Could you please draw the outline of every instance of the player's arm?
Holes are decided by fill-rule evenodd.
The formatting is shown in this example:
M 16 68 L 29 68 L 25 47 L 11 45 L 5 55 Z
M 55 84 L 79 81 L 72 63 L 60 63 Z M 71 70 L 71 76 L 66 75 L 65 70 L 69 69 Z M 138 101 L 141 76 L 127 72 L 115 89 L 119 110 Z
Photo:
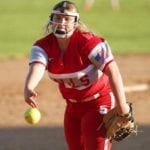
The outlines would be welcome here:
M 39 82 L 42 78 L 44 74 L 45 70 L 45 66 L 43 64 L 37 63 L 32 63 L 31 65 L 30 63 L 29 71 L 26 78 L 24 90 L 24 98 L 27 103 L 32 107 L 37 107 L 37 104 L 34 98 L 38 95 L 37 94 L 34 90 L 38 84 Z
M 124 91 L 124 87 L 123 85 L 122 78 L 117 65 L 112 54 L 111 49 L 107 41 L 103 41 L 96 45 L 91 51 L 88 57 L 89 57 L 90 61 L 99 69 L 106 74 L 109 78 L 110 84 L 116 100 L 117 101 L 118 109 L 118 113 L 120 114 L 124 114 L 128 113 L 129 109 L 128 105 L 126 103 L 126 99 Z
M 37 107 L 37 102 L 36 104 L 35 98 L 37 95 L 37 94 L 34 90 L 43 76 L 45 71 L 45 69 L 47 66 L 48 61 L 48 57 L 45 51 L 41 47 L 34 45 L 31 50 L 30 59 L 30 63 L 29 61 L 30 66 L 29 67 L 29 71 L 26 78 L 24 90 L 24 97 L 26 102 L 32 107 Z
M 108 64 L 106 69 L 104 71 L 105 75 L 106 73 L 109 78 L 110 84 L 116 100 L 117 104 L 118 113 L 121 115 L 127 114 L 129 111 L 129 106 L 127 105 L 126 98 L 124 90 L 124 87 L 121 75 L 117 65 L 115 61 L 112 62 Z

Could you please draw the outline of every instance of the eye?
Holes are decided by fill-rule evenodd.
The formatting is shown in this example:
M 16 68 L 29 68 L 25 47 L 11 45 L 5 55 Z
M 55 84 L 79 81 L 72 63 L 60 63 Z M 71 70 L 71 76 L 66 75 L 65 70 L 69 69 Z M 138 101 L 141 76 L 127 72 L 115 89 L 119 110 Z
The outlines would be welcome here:
M 72 16 L 66 16 L 65 19 L 65 21 L 70 22 L 72 22 L 76 19 Z
M 53 19 L 56 21 L 59 21 L 57 22 L 61 21 L 61 16 L 59 15 L 54 15 Z
M 56 14 L 53 16 L 53 21 L 58 22 L 56 23 L 60 23 L 64 20 L 66 23 L 73 23 L 75 21 L 75 17 L 73 16 L 69 16 Z

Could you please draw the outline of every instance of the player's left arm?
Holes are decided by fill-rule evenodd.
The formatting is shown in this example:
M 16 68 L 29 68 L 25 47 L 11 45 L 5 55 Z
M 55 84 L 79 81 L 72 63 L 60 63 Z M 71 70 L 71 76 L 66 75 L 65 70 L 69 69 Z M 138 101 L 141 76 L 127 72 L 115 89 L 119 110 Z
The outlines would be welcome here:
M 124 114 L 128 113 L 129 109 L 129 107 L 126 103 L 126 98 L 124 90 L 124 87 L 121 75 L 118 67 L 115 61 L 110 47 L 107 41 L 105 40 L 100 42 L 91 50 L 91 51 L 88 56 L 89 60 L 99 69 L 109 77 L 110 84 L 116 100 L 118 107 L 118 113 L 120 114 Z
M 120 73 L 119 69 L 116 62 L 114 61 L 110 63 L 109 63 L 104 71 L 105 74 L 109 77 L 109 81 L 113 92 L 117 103 L 117 110 L 120 115 L 123 115 L 128 113 L 129 111 L 129 107 L 126 101 L 126 99 L 124 87 L 122 77 Z

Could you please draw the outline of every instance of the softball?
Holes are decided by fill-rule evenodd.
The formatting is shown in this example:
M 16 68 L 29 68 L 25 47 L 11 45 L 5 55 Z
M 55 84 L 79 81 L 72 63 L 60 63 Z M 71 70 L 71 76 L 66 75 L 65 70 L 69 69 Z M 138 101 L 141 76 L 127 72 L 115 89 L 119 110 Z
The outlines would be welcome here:
M 41 114 L 39 110 L 36 108 L 29 108 L 25 111 L 24 116 L 25 120 L 29 123 L 31 124 L 35 124 L 39 122 L 41 118 Z

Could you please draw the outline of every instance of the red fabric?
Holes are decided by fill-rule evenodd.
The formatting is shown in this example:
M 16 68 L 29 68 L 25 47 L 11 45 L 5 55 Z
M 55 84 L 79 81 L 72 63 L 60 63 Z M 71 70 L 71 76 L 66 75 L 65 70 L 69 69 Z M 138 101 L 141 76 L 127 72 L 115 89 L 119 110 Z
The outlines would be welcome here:
M 88 59 L 88 55 L 97 44 L 101 42 L 104 42 L 104 39 L 91 34 L 87 33 L 74 32 L 73 36 L 71 38 L 70 42 L 66 51 L 62 59 L 61 55 L 61 51 L 58 45 L 56 37 L 52 34 L 51 34 L 36 42 L 34 45 L 41 47 L 47 53 L 50 60 L 47 67 L 48 71 L 49 72 L 55 74 L 73 73 L 81 70 L 85 68 L 91 64 L 90 60 Z M 75 88 L 66 88 L 62 80 L 58 80 L 54 79 L 54 81 L 58 82 L 60 91 L 65 99 L 70 98 L 75 99 L 79 101 L 94 94 L 98 92 L 109 92 L 110 90 L 108 79 L 106 75 L 103 75 L 100 79 L 96 81 L 93 85 L 87 88 L 82 90 L 78 90 Z M 89 77 L 85 75 L 85 76 L 80 79 L 80 80 L 84 85 L 88 84 L 88 79 Z M 69 79 L 68 81 L 71 86 L 75 86 L 71 78 L 69 82 Z
M 106 131 L 103 125 L 100 129 L 99 126 L 101 125 L 103 117 L 103 114 L 100 114 L 100 106 L 104 106 L 109 110 L 111 107 L 111 98 L 109 94 L 106 95 L 102 97 L 97 100 L 95 100 L 88 102 L 83 103 L 75 104 L 68 102 L 67 101 L 67 106 L 64 121 L 65 133 L 67 142 L 70 150 L 111 150 L 111 148 L 112 142 L 105 138 Z

